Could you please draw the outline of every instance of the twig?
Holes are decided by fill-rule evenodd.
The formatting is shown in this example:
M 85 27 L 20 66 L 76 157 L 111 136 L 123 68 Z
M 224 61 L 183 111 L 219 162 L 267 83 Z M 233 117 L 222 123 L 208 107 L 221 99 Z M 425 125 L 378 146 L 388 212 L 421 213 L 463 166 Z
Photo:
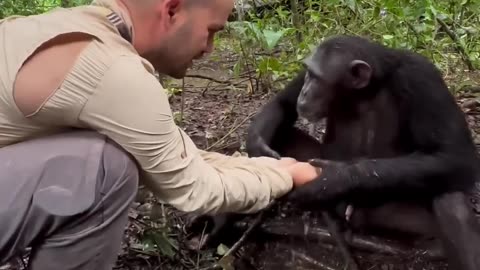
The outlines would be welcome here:
M 250 68 L 249 62 L 247 60 L 246 62 L 246 66 L 248 74 L 249 82 L 250 80 L 250 84 L 253 88 L 253 79 L 250 72 L 251 71 L 255 69 Z M 242 39 L 240 39 L 239 42 L 240 48 L 244 57 L 247 57 L 247 54 L 246 54 Z M 256 64 L 256 60 L 254 56 L 252 59 L 252 60 L 254 63 L 255 66 Z M 227 29 L 228 34 L 231 34 L 229 29 L 228 31 Z M 253 89 L 252 92 L 254 91 Z M 258 84 L 258 80 L 257 83 Z M 258 85 L 257 86 L 258 89 Z
M 183 123 L 184 115 L 185 98 L 185 94 L 183 90 L 185 89 L 185 80 L 186 79 L 182 78 L 182 84 L 181 101 L 181 110 L 180 114 L 181 116 L 181 120 Z
M 223 257 L 227 257 L 230 256 L 236 252 L 241 246 L 254 229 L 258 227 L 258 226 L 261 222 L 262 221 L 266 211 L 265 212 L 266 209 L 259 212 L 259 213 L 252 223 L 238 241 L 227 251 Z
M 188 74 L 184 77 L 193 78 L 197 78 L 209 80 L 220 84 L 232 84 L 231 81 L 227 80 L 220 80 L 209 76 L 198 74 Z
M 465 12 L 467 8 L 470 4 L 470 0 L 468 0 L 462 5 L 459 18 L 459 22 L 457 22 L 461 25 L 463 23 Z
M 266 212 L 277 202 L 273 200 L 262 210 L 259 212 L 253 221 L 237 242 L 225 253 L 219 261 L 205 268 L 200 270 L 212 270 L 233 269 L 231 265 L 234 260 L 235 260 L 234 256 L 255 228 L 257 228 L 262 221 Z
M 462 57 L 467 66 L 470 71 L 474 71 L 476 69 L 475 68 L 471 60 L 466 52 L 464 47 L 461 44 L 458 37 L 454 32 L 449 29 L 447 24 L 441 19 L 440 18 L 436 18 L 437 22 L 441 25 L 441 27 L 454 42 L 456 46 L 457 51 Z
M 232 147 L 239 144 L 240 140 L 235 140 L 237 141 L 234 141 L 228 144 L 225 144 L 214 149 L 213 148 L 210 150 L 215 151 L 220 151 L 226 149 L 230 147 Z
M 243 123 L 244 123 L 255 115 L 257 113 L 251 113 L 236 126 L 233 128 L 226 134 L 221 138 L 218 140 L 213 144 L 206 148 L 205 151 L 209 151 L 210 150 L 215 146 L 221 142 L 223 140 L 229 136 L 239 128 L 241 127 Z
M 265 213 L 272 208 L 273 204 L 274 206 L 276 202 L 277 201 L 273 200 L 262 210 L 259 212 L 253 221 L 237 242 L 230 248 L 218 262 L 218 263 L 214 264 L 214 267 L 227 264 L 235 259 L 234 256 L 246 240 L 248 236 L 252 233 L 254 229 L 256 229 L 263 220 Z
M 202 92 L 201 95 L 203 97 L 205 97 L 205 94 L 209 89 L 211 82 L 210 81 Z M 224 88 L 227 89 L 229 88 Z
M 421 249 L 408 247 L 371 236 L 353 235 L 349 245 L 359 250 L 363 250 L 367 252 L 398 256 L 404 256 L 422 254 L 422 255 L 432 259 L 439 259 L 438 255 L 431 253 L 427 250 L 423 250 Z M 312 228 L 306 233 L 304 232 L 303 228 L 298 228 L 294 226 L 285 226 L 285 223 L 277 221 L 273 221 L 263 225 L 259 228 L 265 233 L 273 235 L 285 236 L 287 235 L 304 239 L 309 237 L 319 241 L 333 244 L 337 242 L 326 229 L 318 227 Z

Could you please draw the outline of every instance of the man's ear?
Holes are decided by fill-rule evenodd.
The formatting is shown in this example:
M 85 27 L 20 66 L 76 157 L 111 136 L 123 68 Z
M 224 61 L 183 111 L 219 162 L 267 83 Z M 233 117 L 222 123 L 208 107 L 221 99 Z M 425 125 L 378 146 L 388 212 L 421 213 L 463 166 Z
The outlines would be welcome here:
M 164 0 L 160 2 L 162 13 L 161 11 L 162 15 L 164 15 L 170 20 L 175 19 L 171 17 L 173 17 L 179 12 L 181 5 L 183 1 L 181 0 Z
M 360 89 L 366 87 L 370 82 L 370 81 L 372 74 L 372 69 L 370 65 L 366 62 L 361 60 L 353 60 L 350 64 L 349 66 L 350 70 L 350 78 L 351 80 L 350 84 L 351 88 L 356 89 Z
M 176 19 L 176 14 L 180 11 L 181 5 L 183 0 L 165 0 L 161 1 L 157 1 L 157 3 L 155 3 L 155 14 L 156 18 L 160 20 L 160 25 L 164 30 L 165 31 L 169 31 Z

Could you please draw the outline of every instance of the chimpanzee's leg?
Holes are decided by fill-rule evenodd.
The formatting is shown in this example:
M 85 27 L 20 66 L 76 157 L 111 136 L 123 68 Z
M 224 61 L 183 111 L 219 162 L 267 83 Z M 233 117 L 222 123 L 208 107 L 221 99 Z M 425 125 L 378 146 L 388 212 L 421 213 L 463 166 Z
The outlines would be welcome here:
M 0 149 L 0 241 L 0 263 L 22 252 L 28 247 L 32 248 L 29 263 L 29 270 L 85 270 L 89 269 L 108 270 L 112 268 L 118 254 L 127 219 L 128 209 L 136 194 L 138 181 L 137 167 L 129 155 L 103 136 L 93 132 L 82 131 L 50 136 L 21 143 Z
M 470 202 L 465 194 L 461 192 L 453 192 L 444 194 L 435 199 L 433 203 L 433 210 L 438 224 L 443 245 L 447 256 L 449 260 L 449 268 L 453 270 L 476 270 L 480 269 L 480 224 L 474 215 L 471 207 L 469 207 Z
M 400 202 L 394 202 L 390 203 L 386 203 L 380 206 L 363 208 L 354 206 L 354 210 L 349 222 L 351 227 L 362 230 L 376 232 L 384 230 L 390 232 L 397 232 L 414 236 L 430 236 L 432 237 L 436 235 L 435 228 L 436 226 L 434 217 L 430 210 L 427 206 L 414 203 Z

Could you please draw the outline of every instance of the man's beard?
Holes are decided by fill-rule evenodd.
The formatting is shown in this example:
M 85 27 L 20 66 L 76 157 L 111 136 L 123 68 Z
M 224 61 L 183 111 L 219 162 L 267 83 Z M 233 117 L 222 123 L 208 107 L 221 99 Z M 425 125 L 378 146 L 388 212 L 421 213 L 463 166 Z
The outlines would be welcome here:
M 186 74 L 189 67 L 189 63 L 183 63 L 175 62 L 174 58 L 169 60 L 169 61 L 163 63 L 167 63 L 167 65 L 162 65 L 164 71 L 157 69 L 158 73 L 159 72 L 169 76 L 176 79 L 182 79 Z M 176 63 L 172 65 L 168 65 L 168 63 Z
M 151 63 L 157 72 L 174 78 L 176 79 L 180 79 L 184 77 L 190 65 L 190 62 L 186 63 L 182 63 L 178 62 L 179 59 L 173 54 L 165 54 L 164 52 L 170 50 L 163 49 L 159 49 L 161 50 L 154 51 L 140 55 L 144 58 Z
M 192 31 L 192 23 L 185 23 L 177 32 L 164 46 L 160 47 L 156 50 L 146 53 L 144 57 L 152 63 L 157 72 L 167 75 L 176 79 L 180 79 L 184 77 L 191 64 L 193 60 L 193 56 L 182 55 L 182 53 L 178 53 L 178 46 L 189 42 L 183 39 L 190 36 Z
M 176 79 L 180 79 L 184 78 L 187 72 L 188 68 L 185 68 L 181 69 L 180 68 L 173 70 L 169 71 L 166 75 L 167 75 L 171 77 Z

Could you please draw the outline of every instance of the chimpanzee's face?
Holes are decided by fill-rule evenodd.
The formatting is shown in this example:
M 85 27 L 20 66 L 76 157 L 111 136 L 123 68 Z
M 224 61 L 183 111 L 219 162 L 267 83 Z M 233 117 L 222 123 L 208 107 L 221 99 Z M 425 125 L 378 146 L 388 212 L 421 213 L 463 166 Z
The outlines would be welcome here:
M 335 85 L 331 82 L 324 79 L 321 75 L 308 70 L 306 71 L 303 86 L 297 100 L 297 109 L 299 116 L 304 118 L 311 122 L 316 122 L 327 116 L 331 102 L 332 103 L 334 96 Z
M 297 100 L 297 111 L 300 117 L 304 118 L 311 122 L 316 122 L 327 116 L 331 109 L 334 103 L 339 103 L 347 95 L 354 91 L 367 87 L 370 81 L 372 71 L 370 67 L 365 61 L 353 59 L 350 53 L 342 53 L 336 50 L 327 50 L 321 48 L 308 58 L 305 61 L 306 72 L 303 86 Z
M 327 116 L 329 110 L 338 90 L 340 82 L 344 72 L 344 67 L 342 67 L 341 58 L 331 54 L 327 55 L 324 51 L 318 50 L 304 61 L 306 72 L 304 80 L 304 84 L 297 100 L 297 110 L 300 116 L 311 122 L 316 122 Z

